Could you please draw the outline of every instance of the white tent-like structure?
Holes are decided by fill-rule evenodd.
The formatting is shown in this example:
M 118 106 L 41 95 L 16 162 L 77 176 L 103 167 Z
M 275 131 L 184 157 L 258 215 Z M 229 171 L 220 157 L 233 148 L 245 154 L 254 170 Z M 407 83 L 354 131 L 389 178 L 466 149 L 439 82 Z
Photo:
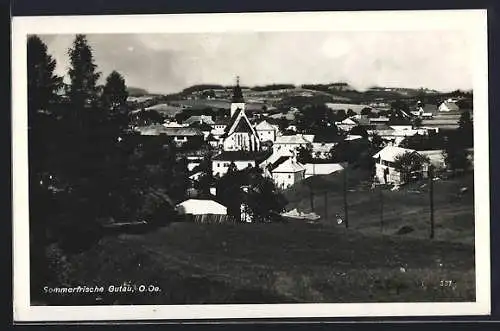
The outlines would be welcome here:
M 179 203 L 176 207 L 177 211 L 181 214 L 200 215 L 227 215 L 227 208 L 221 204 L 217 203 L 216 201 L 210 200 L 193 199 L 189 199 Z

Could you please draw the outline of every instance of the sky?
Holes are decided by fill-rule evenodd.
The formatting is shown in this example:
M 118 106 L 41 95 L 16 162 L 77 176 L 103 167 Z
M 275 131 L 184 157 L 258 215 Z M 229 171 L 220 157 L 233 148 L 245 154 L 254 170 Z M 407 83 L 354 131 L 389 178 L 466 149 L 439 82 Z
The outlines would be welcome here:
M 248 86 L 281 83 L 300 85 L 339 82 L 346 82 L 360 90 L 374 86 L 418 88 L 422 87 L 444 91 L 459 89 L 472 89 L 472 70 L 470 52 L 473 42 L 461 31 L 341 32 L 313 32 L 276 32 L 181 34 L 103 34 L 87 35 L 98 69 L 102 74 L 101 82 L 112 70 L 116 70 L 124 76 L 127 85 L 146 89 L 151 93 L 174 93 L 195 84 L 210 84 L 233 85 L 236 76 L 240 76 L 240 84 Z M 42 35 L 42 40 L 48 45 L 48 51 L 57 61 L 56 73 L 67 76 L 69 64 L 67 53 L 75 35 Z

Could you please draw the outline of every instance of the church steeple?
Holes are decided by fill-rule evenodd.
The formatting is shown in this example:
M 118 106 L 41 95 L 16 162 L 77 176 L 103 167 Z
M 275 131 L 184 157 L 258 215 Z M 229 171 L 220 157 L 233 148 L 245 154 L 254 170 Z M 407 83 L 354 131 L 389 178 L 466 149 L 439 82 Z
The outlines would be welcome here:
M 237 76 L 236 79 L 236 84 L 233 89 L 233 93 L 232 102 L 235 103 L 244 103 L 244 99 L 243 96 L 239 83 L 239 76 Z

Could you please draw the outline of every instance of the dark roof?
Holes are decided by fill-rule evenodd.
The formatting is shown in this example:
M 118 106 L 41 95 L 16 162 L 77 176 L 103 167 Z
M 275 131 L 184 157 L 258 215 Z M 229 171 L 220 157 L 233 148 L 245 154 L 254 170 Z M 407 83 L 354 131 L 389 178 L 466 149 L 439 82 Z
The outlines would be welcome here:
M 407 125 L 412 125 L 411 121 L 406 119 L 397 118 L 395 119 L 391 119 L 387 124 L 391 126 L 400 125 L 409 126 Z
M 159 135 L 163 134 L 169 136 L 203 136 L 203 134 L 200 130 L 196 128 L 186 127 L 166 127 L 162 125 L 152 125 L 150 126 L 142 127 L 135 129 L 143 135 Z
M 231 128 L 238 117 L 238 116 L 242 110 L 243 109 L 238 108 L 231 117 L 224 131 L 223 137 L 227 136 Z
M 216 125 L 227 125 L 229 121 L 229 118 L 225 117 L 217 117 L 214 122 L 215 122 Z
M 270 154 L 266 152 L 260 152 L 238 151 L 224 151 L 212 158 L 212 160 L 219 161 L 247 161 L 254 160 L 258 163 L 266 159 Z
M 240 120 L 234 131 L 235 132 L 251 132 L 252 130 L 247 121 L 243 120 Z
M 212 126 L 204 122 L 200 124 L 199 122 L 195 122 L 188 126 L 191 128 L 196 128 L 201 130 L 202 131 L 211 131 L 213 129 Z
M 280 165 L 286 161 L 291 156 L 282 156 L 278 158 L 274 163 L 270 164 L 267 166 L 268 170 L 272 172 L 275 169 Z
M 209 141 L 218 141 L 218 139 L 217 139 L 211 134 L 209 134 L 206 140 Z

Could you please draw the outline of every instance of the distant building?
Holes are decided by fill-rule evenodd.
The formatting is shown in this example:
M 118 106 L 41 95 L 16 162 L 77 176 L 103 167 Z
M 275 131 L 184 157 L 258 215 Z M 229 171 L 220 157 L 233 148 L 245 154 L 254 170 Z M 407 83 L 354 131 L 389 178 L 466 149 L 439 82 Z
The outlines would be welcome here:
M 340 171 L 344 169 L 343 165 L 339 163 L 318 164 L 310 163 L 305 163 L 304 166 L 306 170 L 305 173 L 305 178 L 308 178 L 312 176 L 321 175 L 327 175 Z
M 183 124 L 190 125 L 197 123 L 201 124 L 204 123 L 210 125 L 214 125 L 215 123 L 212 118 L 211 116 L 204 115 L 201 115 L 197 116 L 192 116 L 185 120 Z
M 218 176 L 222 176 L 226 174 L 228 170 L 231 163 L 232 163 L 236 166 L 236 170 L 243 170 L 250 167 L 255 167 L 260 161 L 262 155 L 257 153 L 244 151 L 224 151 L 212 158 L 212 171 L 214 177 Z
M 404 179 L 401 173 L 395 166 L 395 162 L 398 156 L 405 154 L 405 153 L 418 154 L 418 152 L 412 149 L 407 149 L 399 147 L 391 146 L 387 146 L 373 156 L 375 160 L 375 175 L 377 179 L 380 183 L 387 184 L 394 184 L 398 185 L 404 183 Z M 422 178 L 426 176 L 427 165 L 425 165 L 418 171 Z
M 305 175 L 306 169 L 302 164 L 297 161 L 295 156 L 288 157 L 288 158 L 271 170 L 272 178 L 279 189 L 286 189 L 290 187 L 301 180 L 305 179 Z
M 330 157 L 330 153 L 331 149 L 337 145 L 339 143 L 333 142 L 313 142 L 312 145 L 312 156 L 315 158 L 326 159 Z
M 176 207 L 176 209 L 180 215 L 184 215 L 185 220 L 197 223 L 225 223 L 234 221 L 233 218 L 227 215 L 227 208 L 221 204 L 213 200 L 199 199 L 190 199 L 178 204 Z
M 273 149 L 276 153 L 281 150 L 296 150 L 300 148 L 300 147 L 304 147 L 308 144 L 312 143 L 313 139 L 306 139 L 311 138 L 301 134 L 296 134 L 294 135 L 288 135 L 278 136 L 275 141 L 273 145 Z
M 440 112 L 444 112 L 459 111 L 459 109 L 458 105 L 454 102 L 448 101 L 443 101 L 439 106 L 439 110 Z
M 193 146 L 201 145 L 204 140 L 204 135 L 202 131 L 196 128 L 182 127 L 167 127 L 157 124 L 159 125 L 152 125 L 144 127 L 139 127 L 135 129 L 143 136 L 164 136 L 169 138 L 173 141 L 176 146 L 181 147 L 189 144 Z
M 270 141 L 274 142 L 276 140 L 277 132 L 275 126 L 272 125 L 265 120 L 261 122 L 255 127 L 255 129 L 260 140 L 262 142 L 266 141 Z
M 358 124 L 354 119 L 350 118 L 347 118 L 343 120 L 343 121 L 335 123 L 337 127 L 341 130 L 345 131 L 349 131 L 354 127 L 358 125 Z

